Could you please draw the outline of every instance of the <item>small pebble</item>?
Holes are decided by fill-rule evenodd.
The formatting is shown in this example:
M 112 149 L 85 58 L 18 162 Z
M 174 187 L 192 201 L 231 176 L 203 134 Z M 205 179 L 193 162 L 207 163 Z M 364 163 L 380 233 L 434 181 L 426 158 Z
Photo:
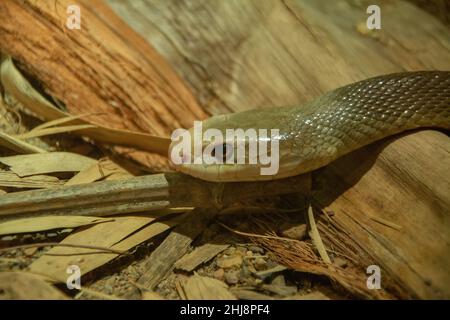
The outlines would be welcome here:
M 241 269 L 240 270 L 240 278 L 243 279 L 251 277 L 252 274 L 250 270 L 249 271 L 249 266 L 245 264 L 243 264 Z
M 253 263 L 256 270 L 258 270 L 258 271 L 266 269 L 267 264 L 265 260 L 262 258 L 259 258 L 255 259 Z
M 282 237 L 286 237 L 291 239 L 302 240 L 306 237 L 307 233 L 307 228 L 306 224 L 301 223 L 303 224 L 283 224 L 280 229 Z
M 338 267 L 342 268 L 346 268 L 348 264 L 346 260 L 342 258 L 338 257 L 334 259 L 334 264 Z
M 246 254 L 247 248 L 243 246 L 239 246 L 238 248 L 237 246 L 237 250 L 240 254 L 244 255 Z
M 227 255 L 233 255 L 235 253 L 236 249 L 235 247 L 230 247 L 224 251 L 224 254 Z
M 32 256 L 40 249 L 37 247 L 29 247 L 31 248 L 27 248 L 23 250 L 24 254 L 27 256 Z
M 228 269 L 226 268 L 238 267 L 242 265 L 243 259 L 241 255 L 237 255 L 236 253 L 236 255 L 228 257 L 225 256 L 218 259 L 217 260 L 217 266 L 221 268 Z
M 239 281 L 239 271 L 230 271 L 225 273 L 225 282 L 231 285 L 237 284 Z
M 265 253 L 264 249 L 258 246 L 253 245 L 249 247 L 249 250 L 253 252 L 253 253 L 260 254 L 261 254 L 261 255 Z
M 116 277 L 112 276 L 105 281 L 105 286 L 108 286 L 113 287 L 116 281 Z
M 247 271 L 251 273 L 256 273 L 257 271 L 253 265 L 254 264 L 250 264 L 246 266 Z
M 114 293 L 113 292 L 113 287 L 109 285 L 105 284 L 107 285 L 104 285 L 103 290 L 104 288 L 105 293 L 110 294 Z
M 14 235 L 9 235 L 11 236 L 5 236 L 0 239 L 3 241 L 12 241 L 16 239 L 18 237 Z
M 224 275 L 225 275 L 224 269 L 220 268 L 220 269 L 215 270 L 213 274 L 213 276 L 215 279 L 222 280 L 224 279 Z
M 278 275 L 276 275 L 271 282 L 272 285 L 281 286 L 286 286 L 286 282 L 284 276 L 285 275 L 280 274 Z
M 263 285 L 262 287 L 263 289 L 271 292 L 281 296 L 288 296 L 293 295 L 297 293 L 297 287 L 293 286 L 287 286 L 267 285 Z

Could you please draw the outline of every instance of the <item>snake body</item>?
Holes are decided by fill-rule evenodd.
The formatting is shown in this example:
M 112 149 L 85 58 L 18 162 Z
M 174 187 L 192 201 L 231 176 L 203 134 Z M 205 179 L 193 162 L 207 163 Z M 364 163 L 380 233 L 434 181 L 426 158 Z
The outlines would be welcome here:
M 224 131 L 229 128 L 241 128 L 245 130 L 249 128 L 279 129 L 279 171 L 274 175 L 260 175 L 259 165 L 241 164 L 183 164 L 175 166 L 178 170 L 202 179 L 212 181 L 247 181 L 277 179 L 296 175 L 317 169 L 346 154 L 380 139 L 408 130 L 425 127 L 450 129 L 450 71 L 422 71 L 384 75 L 357 82 L 331 91 L 304 105 L 255 110 L 216 116 L 203 121 L 203 129 L 214 128 Z

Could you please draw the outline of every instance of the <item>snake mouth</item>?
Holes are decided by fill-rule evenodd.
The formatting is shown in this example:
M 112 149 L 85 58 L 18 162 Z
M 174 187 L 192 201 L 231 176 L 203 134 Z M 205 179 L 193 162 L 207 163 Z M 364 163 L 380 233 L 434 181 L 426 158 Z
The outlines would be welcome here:
M 303 173 L 302 166 L 297 157 L 293 153 L 288 153 L 281 156 L 281 160 L 277 169 L 276 174 L 268 175 L 261 174 L 261 169 L 268 168 L 268 165 L 254 164 L 208 164 L 202 163 L 198 164 L 190 163 L 186 163 L 174 166 L 176 171 L 204 180 L 214 182 L 229 182 L 252 181 L 266 181 L 279 179 Z
M 260 176 L 260 166 L 256 165 L 243 165 L 235 164 L 229 165 L 225 164 L 221 165 L 189 164 L 183 165 L 177 167 L 177 171 L 184 173 L 203 180 L 214 182 L 231 182 L 246 181 L 269 180 L 273 180 L 275 176 Z M 265 179 L 260 177 L 268 177 Z

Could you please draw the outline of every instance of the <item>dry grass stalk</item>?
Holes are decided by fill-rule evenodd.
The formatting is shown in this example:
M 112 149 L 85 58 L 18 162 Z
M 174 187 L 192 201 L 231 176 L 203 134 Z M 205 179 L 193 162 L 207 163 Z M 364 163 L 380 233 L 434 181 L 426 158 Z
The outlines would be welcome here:
M 369 299 L 394 299 L 399 297 L 397 291 L 383 290 L 371 290 L 367 288 L 366 281 L 368 276 L 365 272 L 365 268 L 355 262 L 360 261 L 359 256 L 360 252 L 356 250 L 356 244 L 350 244 L 349 250 L 333 245 L 336 243 L 344 243 L 343 247 L 345 248 L 348 240 L 340 238 L 333 238 L 334 229 L 325 236 L 322 231 L 322 222 L 318 222 L 318 229 L 326 246 L 332 248 L 337 255 L 351 257 L 350 263 L 344 268 L 334 265 L 330 269 L 330 265 L 324 262 L 316 253 L 314 245 L 310 242 L 287 239 L 277 236 L 275 231 L 277 216 L 258 215 L 254 215 L 248 218 L 251 219 L 251 225 L 246 232 L 232 229 L 241 235 L 249 237 L 256 244 L 264 247 L 273 254 L 275 259 L 280 263 L 294 270 L 324 276 L 330 279 L 333 284 L 337 285 L 352 295 L 357 297 Z

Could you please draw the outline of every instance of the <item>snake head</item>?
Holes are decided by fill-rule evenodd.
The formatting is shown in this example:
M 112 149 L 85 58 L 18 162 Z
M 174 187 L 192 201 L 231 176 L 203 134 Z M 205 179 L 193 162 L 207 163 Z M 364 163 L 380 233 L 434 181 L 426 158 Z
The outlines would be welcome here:
M 169 152 L 169 157 L 176 170 L 204 180 L 221 182 L 240 181 L 269 180 L 280 178 L 279 171 L 279 161 L 280 157 L 279 148 L 282 137 L 277 128 L 263 129 L 264 122 L 260 120 L 256 122 L 250 111 L 245 113 L 216 116 L 201 122 L 195 122 L 193 127 L 188 130 L 178 129 L 172 135 L 172 141 Z

